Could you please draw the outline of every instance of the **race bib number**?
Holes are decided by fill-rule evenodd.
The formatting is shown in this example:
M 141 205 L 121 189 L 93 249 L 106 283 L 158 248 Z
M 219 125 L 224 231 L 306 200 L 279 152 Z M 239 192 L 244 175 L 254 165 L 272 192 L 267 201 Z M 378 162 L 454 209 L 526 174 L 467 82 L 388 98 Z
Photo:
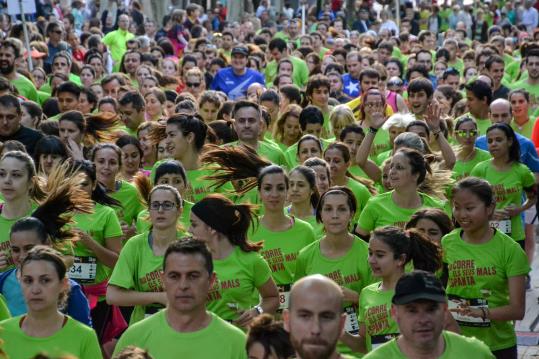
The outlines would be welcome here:
M 68 272 L 68 276 L 72 279 L 78 281 L 82 283 L 93 283 L 95 280 L 97 265 L 97 259 L 94 257 L 80 257 L 76 256 L 74 259 L 74 264 L 70 268 Z
M 289 285 L 280 285 L 278 286 L 279 292 L 279 310 L 289 309 L 288 308 L 289 304 L 290 290 L 291 286 Z
M 511 220 L 507 219 L 509 220 L 491 221 L 490 222 L 490 226 L 500 231 L 505 234 L 510 235 L 512 232 Z
M 359 324 L 357 315 L 354 307 L 350 306 L 344 309 L 344 311 L 346 315 L 345 328 L 346 332 L 351 333 L 349 334 L 357 335 L 359 332 Z
M 459 311 L 464 307 L 468 307 L 472 309 L 477 309 L 481 310 L 481 307 L 488 311 L 488 301 L 482 298 L 472 299 L 468 299 L 450 295 L 448 298 L 448 309 L 452 314 L 454 318 L 460 326 L 477 327 L 490 327 L 491 324 L 489 319 L 485 319 L 484 321 L 482 317 L 474 317 L 463 314 Z
M 376 348 L 385 343 L 398 336 L 400 334 L 396 333 L 391 333 L 389 334 L 383 334 L 371 336 L 371 344 L 372 350 L 376 349 Z

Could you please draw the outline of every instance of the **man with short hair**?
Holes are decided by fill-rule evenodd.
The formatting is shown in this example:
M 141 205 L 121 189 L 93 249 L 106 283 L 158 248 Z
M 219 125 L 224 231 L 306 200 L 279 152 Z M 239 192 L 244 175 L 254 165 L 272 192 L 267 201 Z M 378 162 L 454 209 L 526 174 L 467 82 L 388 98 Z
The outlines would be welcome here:
M 32 82 L 27 78 L 21 74 L 19 74 L 16 70 L 15 62 L 21 55 L 22 48 L 17 40 L 9 38 L 0 42 L 0 74 L 9 80 L 11 84 L 17 88 L 19 94 L 32 101 L 38 102 L 38 95 L 37 90 Z
M 460 117 L 468 116 L 472 117 L 475 121 L 480 134 L 486 134 L 486 132 L 491 123 L 488 117 L 489 110 L 489 106 L 492 101 L 492 91 L 490 85 L 480 80 L 476 80 L 465 85 L 466 95 L 466 101 L 469 111 L 469 112 Z
M 428 79 L 424 78 L 416 78 L 409 83 L 408 90 L 408 99 L 410 112 L 418 119 L 421 120 L 425 117 L 429 103 L 432 101 L 434 90 L 431 83 Z
M 243 46 L 237 46 L 232 49 L 232 58 L 230 67 L 224 68 L 218 71 L 213 80 L 210 87 L 213 90 L 225 92 L 230 100 L 237 100 L 242 98 L 246 98 L 247 89 L 251 84 L 256 82 L 265 85 L 265 80 L 262 74 L 255 70 L 247 68 L 247 64 L 249 53 L 248 49 Z
M 72 82 L 68 81 L 62 83 L 57 87 L 56 92 L 56 97 L 58 101 L 58 105 L 60 110 L 60 114 L 69 111 L 77 110 L 78 108 L 79 97 L 81 92 L 80 87 Z
M 269 42 L 268 48 L 273 60 L 267 64 L 264 73 L 267 87 L 270 87 L 274 79 L 277 75 L 278 65 L 279 61 L 283 59 L 289 59 L 292 63 L 293 68 L 292 77 L 293 83 L 299 87 L 304 87 L 307 83 L 309 76 L 309 70 L 305 61 L 294 56 L 289 55 L 286 41 L 280 38 L 274 38 Z
M 107 75 L 102 79 L 100 83 L 102 88 L 103 88 L 104 96 L 110 96 L 117 100 L 118 92 L 120 87 L 125 85 L 125 80 L 120 75 L 112 73 L 114 74 Z
M 448 305 L 445 291 L 441 283 L 433 274 L 423 271 L 416 270 L 405 274 L 398 280 L 393 298 L 391 313 L 399 328 L 400 335 L 372 351 L 363 358 L 368 359 L 431 358 L 468 358 L 471 354 L 474 359 L 494 359 L 494 356 L 486 345 L 478 339 L 466 337 L 444 330 L 445 317 L 448 313 Z
M 502 79 L 504 75 L 505 64 L 504 60 L 501 56 L 497 55 L 491 55 L 485 63 L 485 68 L 487 71 L 489 76 L 492 78 L 493 82 L 492 91 L 493 89 L 493 100 L 500 98 L 507 99 L 510 90 L 502 84 Z
M 122 120 L 125 126 L 125 131 L 130 135 L 136 137 L 137 130 L 140 124 L 145 121 L 145 103 L 144 99 L 141 94 L 137 91 L 129 91 L 122 96 L 119 101 L 119 113 Z
M 32 154 L 34 153 L 35 145 L 44 135 L 40 132 L 26 127 L 21 124 L 22 111 L 20 103 L 18 98 L 11 94 L 8 94 L 0 96 L 0 141 L 3 142 L 10 140 L 15 140 L 21 142 L 26 147 L 27 153 Z
M 123 54 L 127 51 L 127 40 L 134 38 L 134 34 L 133 34 L 128 31 L 129 27 L 129 17 L 127 14 L 123 14 L 118 17 L 118 29 L 110 32 L 103 37 L 102 42 L 109 48 L 112 58 L 114 62 L 114 71 L 118 71 Z
M 539 49 L 534 49 L 527 52 L 525 58 L 525 66 L 528 73 L 528 78 L 522 80 L 510 85 L 509 88 L 512 89 L 525 89 L 531 95 L 531 103 L 535 105 L 539 96 Z
M 342 357 L 336 350 L 338 340 L 343 333 L 346 317 L 342 310 L 344 298 L 340 286 L 327 277 L 320 275 L 311 275 L 301 279 L 292 286 L 289 299 L 289 308 L 283 311 L 283 316 L 285 329 L 289 332 L 291 342 L 296 352 L 298 359 L 337 359 Z
M 443 72 L 440 84 L 447 85 L 451 86 L 456 92 L 459 92 L 460 80 L 460 74 L 458 70 L 454 68 L 448 68 Z
M 343 88 L 343 92 L 347 95 L 353 98 L 360 96 L 361 93 L 359 85 L 359 78 L 362 68 L 362 57 L 358 51 L 352 51 L 347 54 L 346 59 L 346 63 L 347 73 L 342 75 Z
M 431 73 L 433 69 L 432 55 L 430 51 L 425 49 L 421 49 L 423 50 L 419 50 L 416 54 L 416 64 L 422 65 L 423 66 L 427 69 L 428 75 L 429 80 L 431 80 L 433 87 L 436 88 L 437 84 L 437 80 L 436 76 Z
M 146 319 L 131 326 L 122 335 L 115 348 L 115 355 L 130 345 L 146 349 L 152 357 L 162 359 L 182 358 L 201 359 L 213 358 L 234 359 L 246 359 L 245 342 L 245 334 L 239 329 L 206 310 L 206 300 L 209 292 L 215 283 L 216 279 L 211 255 L 205 244 L 201 241 L 191 239 L 172 242 L 166 250 L 163 262 L 163 283 L 166 298 L 162 300 L 167 307 Z
M 277 146 L 273 146 L 268 142 L 259 140 L 262 129 L 262 115 L 260 107 L 257 103 L 245 100 L 236 101 L 232 115 L 234 128 L 238 137 L 238 141 L 231 144 L 232 145 L 244 144 L 251 147 L 261 156 L 275 164 L 286 166 L 287 164 L 283 153 Z

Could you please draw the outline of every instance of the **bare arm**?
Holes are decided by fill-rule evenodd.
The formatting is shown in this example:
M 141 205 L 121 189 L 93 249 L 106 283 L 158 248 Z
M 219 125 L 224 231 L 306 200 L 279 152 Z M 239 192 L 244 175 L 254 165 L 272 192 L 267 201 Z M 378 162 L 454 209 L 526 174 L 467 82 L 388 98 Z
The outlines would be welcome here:
M 111 305 L 124 306 L 147 305 L 158 303 L 166 305 L 167 303 L 165 292 L 141 292 L 129 289 L 122 288 L 114 285 L 108 285 L 106 295 L 106 299 L 107 303 Z

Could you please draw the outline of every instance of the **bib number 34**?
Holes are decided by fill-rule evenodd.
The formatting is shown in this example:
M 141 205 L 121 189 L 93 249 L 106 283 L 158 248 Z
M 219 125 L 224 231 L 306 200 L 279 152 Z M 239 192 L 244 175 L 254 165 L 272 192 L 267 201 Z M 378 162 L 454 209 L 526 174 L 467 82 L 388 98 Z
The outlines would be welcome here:
M 97 265 L 97 261 L 95 257 L 74 257 L 74 264 L 70 268 L 68 274 L 69 278 L 79 281 L 83 283 L 91 283 L 95 280 L 96 274 Z

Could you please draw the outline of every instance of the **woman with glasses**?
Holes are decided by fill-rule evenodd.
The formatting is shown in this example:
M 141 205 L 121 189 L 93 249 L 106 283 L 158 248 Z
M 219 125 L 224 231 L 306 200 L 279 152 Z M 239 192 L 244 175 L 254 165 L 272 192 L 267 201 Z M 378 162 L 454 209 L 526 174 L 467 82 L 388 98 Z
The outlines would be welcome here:
M 475 147 L 475 142 L 478 136 L 478 132 L 477 125 L 471 117 L 462 117 L 456 122 L 454 133 L 457 141 L 460 147 L 456 154 L 457 160 L 453 169 L 453 177 L 456 181 L 469 176 L 473 168 L 479 163 L 492 158 L 488 152 Z
M 167 185 L 158 185 L 152 189 L 149 198 L 149 214 L 152 225 L 149 231 L 144 232 L 131 238 L 125 245 L 120 253 L 119 257 L 108 284 L 106 298 L 109 304 L 120 306 L 135 306 L 130 321 L 130 325 L 139 321 L 163 308 L 167 303 L 162 281 L 162 268 L 164 254 L 169 244 L 178 239 L 177 225 L 183 209 L 181 195 L 174 187 Z

